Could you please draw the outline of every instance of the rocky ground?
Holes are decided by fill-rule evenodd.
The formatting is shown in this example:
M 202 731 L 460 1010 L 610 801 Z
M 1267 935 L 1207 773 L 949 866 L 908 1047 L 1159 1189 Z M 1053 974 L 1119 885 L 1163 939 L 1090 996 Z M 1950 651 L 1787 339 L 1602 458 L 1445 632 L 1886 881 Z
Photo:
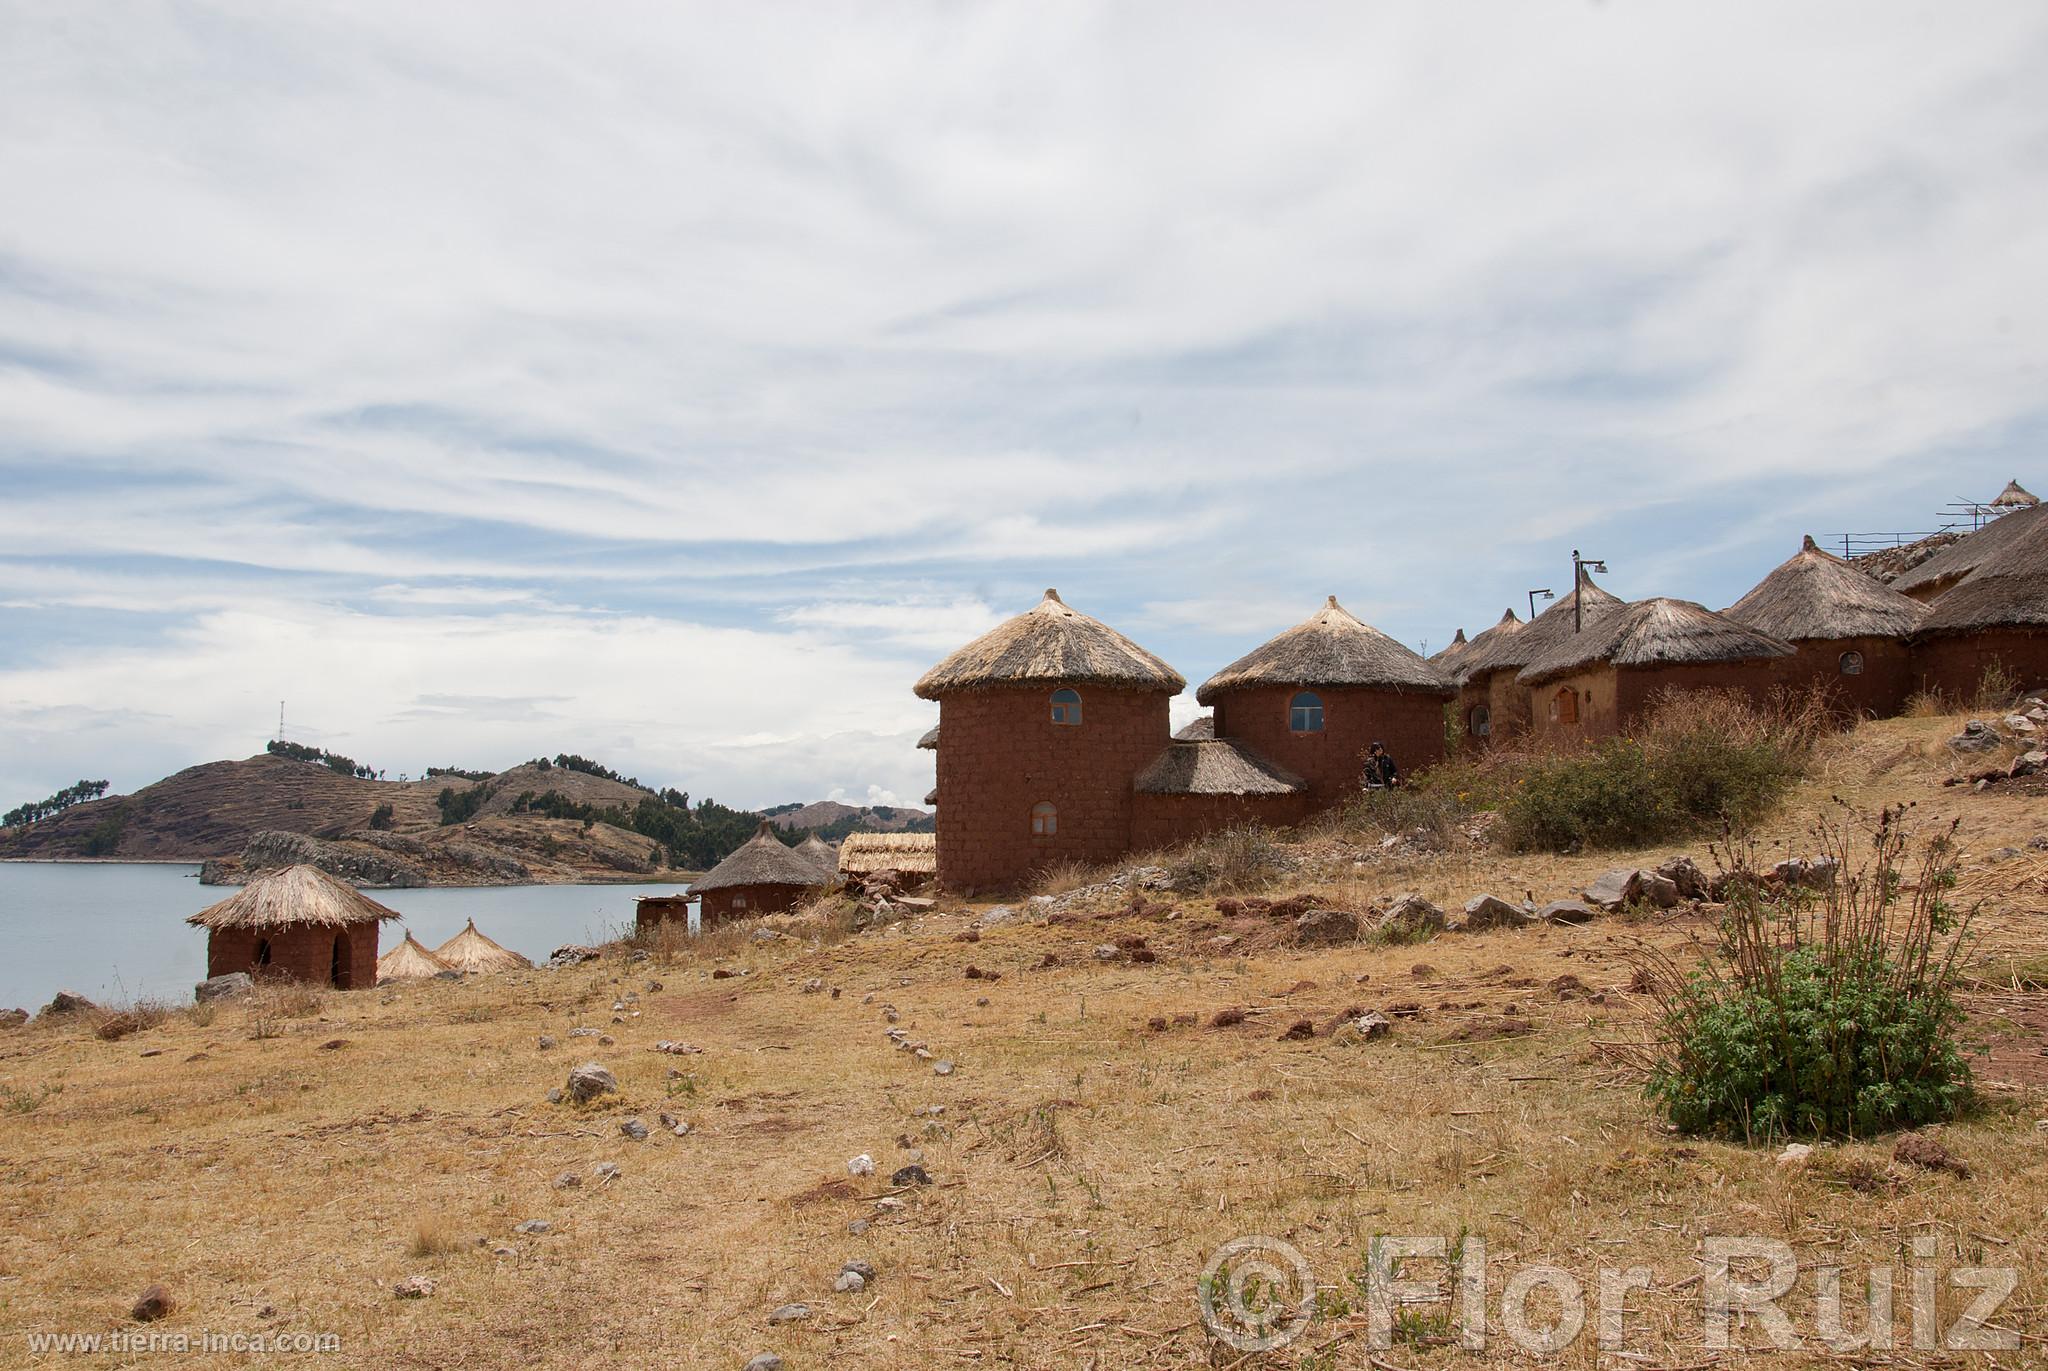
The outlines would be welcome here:
M 2047 1341 L 2048 1098 L 2042 1095 L 2048 812 L 2011 785 L 1944 787 L 1991 758 L 1947 749 L 1960 719 L 1875 724 L 1822 750 L 1814 777 L 1764 837 L 1773 862 L 1812 852 L 1810 825 L 1835 805 L 1917 801 L 1916 817 L 1963 816 L 1964 897 L 1983 904 L 1970 982 L 1983 1105 L 1955 1125 L 1805 1152 L 1672 1136 L 1645 1105 L 1627 1050 L 1644 1023 L 1628 953 L 1640 941 L 1680 954 L 1715 927 L 1674 857 L 1713 871 L 1704 847 L 1566 857 L 1502 854 L 1468 839 L 1329 833 L 1292 847 L 1270 888 L 1225 895 L 1178 893 L 1142 867 L 1008 902 L 867 908 L 864 931 L 794 919 L 493 978 L 346 993 L 272 989 L 194 1011 L 140 1013 L 108 1040 L 90 1010 L 0 1031 L 0 1345 L 23 1364 L 128 1364 L 121 1358 L 28 1354 L 32 1331 L 205 1330 L 334 1334 L 325 1366 L 1076 1367 L 1809 1366 L 1819 1351 L 1730 1356 L 1703 1345 L 1701 1245 L 1728 1234 L 1782 1241 L 1811 1264 L 1897 1269 L 1900 1365 L 1932 1365 L 1905 1327 L 1911 1241 L 1932 1237 L 1942 1266 L 2015 1264 L 2020 1285 L 2001 1312 L 2023 1349 L 1969 1365 L 2029 1366 Z M 1487 1352 L 1461 1350 L 1442 1307 L 1413 1310 L 1392 1349 L 1372 1349 L 1358 1283 L 1376 1235 L 1438 1236 L 1467 1256 L 1484 1244 L 1495 1331 Z M 1196 1301 L 1206 1261 L 1247 1234 L 1287 1242 L 1311 1267 L 1320 1316 L 1284 1353 L 1243 1354 L 1211 1336 Z M 1610 1352 L 1587 1333 L 1553 1358 L 1532 1359 L 1504 1339 L 1500 1302 L 1512 1274 L 1538 1261 L 1571 1273 L 1596 1300 L 1601 1268 L 1647 1267 Z M 1809 1274 L 1782 1305 L 1810 1335 L 1817 1287 Z M 1609 874 L 1637 898 L 1621 913 L 1584 899 Z M 1529 917 L 1561 899 L 1586 903 L 1585 917 Z M 1530 1318 L 1549 1326 L 1555 1287 L 1530 1301 Z M 1971 1297 L 1942 1286 L 1944 1328 Z

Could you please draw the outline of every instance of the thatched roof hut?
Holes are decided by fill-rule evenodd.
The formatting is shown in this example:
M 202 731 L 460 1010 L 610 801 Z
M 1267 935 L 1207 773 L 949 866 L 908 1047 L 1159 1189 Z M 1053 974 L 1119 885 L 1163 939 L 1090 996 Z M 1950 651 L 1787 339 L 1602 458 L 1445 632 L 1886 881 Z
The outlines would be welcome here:
M 1232 796 L 1300 794 L 1308 790 L 1304 779 L 1270 762 L 1239 742 L 1223 739 L 1172 741 L 1136 779 L 1133 787 L 1139 794 Z
M 1449 680 L 1409 647 L 1361 621 L 1340 606 L 1333 594 L 1316 614 L 1223 668 L 1197 690 L 1197 702 L 1210 705 L 1223 692 L 1256 687 L 1360 688 L 1405 691 L 1447 696 L 1456 690 Z
M 1914 598 L 1926 601 L 1946 593 L 2010 545 L 2023 539 L 2048 513 L 2039 504 L 2015 510 L 1986 524 L 1905 573 L 1891 583 L 1893 588 Z
M 1919 627 L 1927 606 L 1880 583 L 1823 550 L 1808 535 L 1800 552 L 1779 566 L 1725 612 L 1728 616 L 1761 632 L 1787 642 L 1865 638 L 1903 638 Z
M 1204 714 L 1196 717 L 1172 735 L 1176 741 L 1197 741 L 1215 738 L 1215 724 L 1213 714 Z
M 691 894 L 745 886 L 781 886 L 810 887 L 823 884 L 826 878 L 814 860 L 783 843 L 777 836 L 773 820 L 763 819 L 754 835 L 691 885 Z
M 2009 510 L 2034 507 L 2040 505 L 2040 500 L 2024 488 L 2014 478 L 1989 505 L 1992 509 Z
M 1995 530 L 2005 531 L 1999 546 L 1964 578 L 1933 602 L 1921 626 L 1921 636 L 1930 638 L 2003 628 L 2048 629 L 2048 507 L 2037 506 L 2016 511 L 1988 525 L 1958 547 L 1982 539 Z
M 1450 664 L 1469 648 L 1469 641 L 1462 627 L 1456 630 L 1452 641 L 1425 660 L 1446 674 L 1450 674 Z
M 1519 672 L 1517 682 L 1533 687 L 1596 665 L 1620 669 L 1721 664 L 1792 656 L 1796 649 L 1785 642 L 1693 602 L 1657 596 L 1603 614 L 1583 632 L 1565 637 Z
M 939 747 L 940 733 L 940 725 L 936 724 L 920 737 L 916 745 L 920 749 L 936 751 Z
M 416 941 L 409 931 L 402 942 L 390 952 L 378 958 L 376 964 L 376 983 L 381 984 L 397 981 L 427 979 L 454 970 L 448 963 Z
M 530 968 L 532 964 L 528 958 L 504 947 L 480 932 L 472 919 L 467 922 L 465 929 L 435 949 L 433 955 L 451 968 L 465 974 L 487 974 L 505 971 Z
M 835 875 L 838 869 L 839 853 L 836 849 L 813 832 L 793 849 L 796 853 L 813 861 L 829 880 Z
M 862 876 L 890 868 L 909 875 L 930 876 L 937 871 L 937 841 L 935 833 L 854 833 L 847 836 L 838 853 L 838 872 L 845 876 Z
M 1582 606 L 1584 632 L 1588 631 L 1610 614 L 1624 607 L 1626 603 L 1596 585 L 1589 574 L 1581 570 L 1577 586 L 1532 620 L 1511 630 L 1505 618 L 1483 643 L 1475 642 L 1457 665 L 1466 682 L 1501 671 L 1517 672 L 1569 639 L 1584 635 L 1574 616 L 1575 606 Z
M 255 878 L 234 895 L 188 917 L 187 923 L 216 932 L 236 930 L 263 932 L 306 926 L 341 928 L 364 922 L 375 923 L 400 917 L 398 913 L 374 901 L 328 872 L 307 863 L 267 872 Z
M 967 644 L 930 669 L 914 686 L 917 696 L 934 700 L 950 692 L 1022 686 L 1091 684 L 1120 689 L 1177 693 L 1186 681 L 1166 663 L 1102 623 L 1065 605 L 1051 588 L 1039 604 Z
M 1518 633 L 1526 626 L 1510 607 L 1495 624 L 1476 635 L 1452 657 L 1448 650 L 1432 661 L 1456 684 L 1462 686 L 1469 674 L 1473 662 L 1492 645 L 1504 638 Z

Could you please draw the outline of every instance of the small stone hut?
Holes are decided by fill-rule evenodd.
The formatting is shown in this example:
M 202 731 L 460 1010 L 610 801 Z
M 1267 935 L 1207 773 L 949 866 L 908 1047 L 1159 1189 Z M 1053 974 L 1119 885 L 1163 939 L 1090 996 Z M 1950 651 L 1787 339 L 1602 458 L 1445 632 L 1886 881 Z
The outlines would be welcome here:
M 1311 807 L 1332 806 L 1358 790 L 1368 745 L 1381 740 L 1406 773 L 1441 760 L 1444 749 L 1443 703 L 1458 693 L 1448 678 L 1413 650 L 1353 616 L 1332 595 L 1317 613 L 1215 673 L 1197 692 L 1198 703 L 1212 708 L 1216 737 L 1248 744 L 1261 762 L 1268 760 L 1305 781 Z
M 944 743 L 937 751 L 938 879 L 959 892 L 1014 886 L 1042 867 L 1063 860 L 1091 864 L 1113 860 L 1129 849 L 1133 795 L 1131 782 L 1170 738 L 1169 702 L 1186 684 L 1171 666 L 1106 625 L 1065 605 L 1053 589 L 1037 605 L 967 644 L 928 671 L 914 686 L 918 697 L 939 702 Z
M 789 911 L 829 881 L 814 859 L 781 842 L 772 821 L 763 818 L 756 833 L 690 887 L 690 893 L 700 899 L 700 928 L 708 928 L 726 920 Z
M 1725 612 L 1731 618 L 1796 647 L 1796 655 L 1780 662 L 1779 679 L 1796 689 L 1819 683 L 1825 687 L 1841 712 L 1858 717 L 1885 717 L 1896 714 L 1916 684 L 1907 640 L 1925 617 L 1926 607 L 1824 551 L 1808 535 L 1799 553 L 1780 565 Z
M 1544 711 L 1535 708 L 1528 689 L 1518 678 L 1523 669 L 1564 642 L 1596 627 L 1604 618 L 1624 608 L 1626 603 L 1601 588 L 1581 569 L 1577 586 L 1519 629 L 1497 632 L 1487 644 L 1475 643 L 1457 665 L 1463 678 L 1459 692 L 1459 708 L 1468 745 L 1482 747 L 1508 742 L 1527 732 Z
M 1973 701 L 1994 671 L 2019 690 L 2048 686 L 2048 506 L 2036 506 L 2008 514 L 1972 537 L 1980 538 L 1994 529 L 2008 530 L 2002 546 L 1932 604 L 1913 645 L 1916 672 L 1922 687 L 1959 701 Z
M 1762 701 L 1779 681 L 1777 663 L 1796 655 L 1793 646 L 1693 602 L 1659 597 L 1641 601 L 1603 615 L 1583 632 L 1563 638 L 1518 674 L 1518 683 L 1530 692 L 1536 731 L 1562 738 L 1596 739 L 1615 736 L 1634 722 L 1659 693 L 1671 690 L 1735 689 Z
M 368 988 L 376 983 L 378 924 L 401 916 L 317 867 L 301 863 L 265 873 L 253 879 L 236 894 L 189 917 L 186 922 L 208 930 L 208 978 L 235 972 L 286 977 L 343 988 Z

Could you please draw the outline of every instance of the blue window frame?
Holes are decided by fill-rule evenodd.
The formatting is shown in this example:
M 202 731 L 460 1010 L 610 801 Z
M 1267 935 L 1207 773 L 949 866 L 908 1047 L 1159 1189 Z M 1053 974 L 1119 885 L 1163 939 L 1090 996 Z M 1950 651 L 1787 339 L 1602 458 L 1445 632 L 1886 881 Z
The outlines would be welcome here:
M 1324 706 L 1319 696 L 1309 692 L 1299 692 L 1293 698 L 1290 705 L 1289 718 L 1290 730 L 1295 733 L 1324 731 Z
M 1078 692 L 1070 688 L 1060 688 L 1051 693 L 1051 721 L 1057 725 L 1079 726 L 1082 721 L 1082 703 Z

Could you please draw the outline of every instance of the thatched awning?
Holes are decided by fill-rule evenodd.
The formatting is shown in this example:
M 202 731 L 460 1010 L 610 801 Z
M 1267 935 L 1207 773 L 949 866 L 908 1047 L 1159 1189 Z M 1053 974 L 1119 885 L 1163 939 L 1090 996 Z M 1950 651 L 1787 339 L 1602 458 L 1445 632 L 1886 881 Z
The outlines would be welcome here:
M 1490 640 L 1475 644 L 1457 664 L 1464 681 L 1475 681 L 1501 671 L 1519 671 L 1566 641 L 1581 634 L 1574 616 L 1574 605 L 1582 605 L 1583 630 L 1589 630 L 1606 616 L 1624 607 L 1625 603 L 1595 584 L 1590 575 L 1581 570 L 1577 587 L 1520 628 L 1504 632 L 1506 621 L 1489 632 Z
M 1605 615 L 1582 633 L 1568 637 L 1520 672 L 1516 680 L 1525 685 L 1538 685 L 1596 664 L 1624 669 L 1679 665 L 1702 665 L 1773 659 L 1791 655 L 1797 650 L 1787 643 L 1693 602 L 1660 597 L 1641 601 Z
M 827 878 L 815 862 L 779 840 L 772 820 L 763 819 L 755 835 L 726 857 L 690 887 L 691 894 L 724 888 L 759 885 L 783 885 L 808 888 L 824 884 Z
M 1972 537 L 1980 538 L 1993 529 L 2011 527 L 2012 533 L 1998 551 L 1932 603 L 1920 632 L 1926 636 L 1944 636 L 1996 628 L 2048 628 L 2048 505 L 2007 514 Z
M 1197 702 L 1208 706 L 1223 692 L 1255 687 L 1369 688 L 1450 696 L 1455 691 L 1449 680 L 1410 648 L 1344 611 L 1332 594 L 1326 605 L 1308 620 L 1288 630 L 1216 673 L 1197 690 Z
M 1020 686 L 1095 685 L 1130 690 L 1179 692 L 1186 681 L 1166 663 L 1107 626 L 1064 605 L 1055 590 L 1048 590 L 1040 604 L 969 643 L 929 670 L 916 684 L 915 694 L 933 700 L 949 692 Z
M 1307 787 L 1303 779 L 1265 759 L 1241 743 L 1226 739 L 1171 742 L 1138 776 L 1133 784 L 1137 793 L 1163 795 L 1274 795 L 1302 793 Z
M 1171 735 L 1176 741 L 1195 741 L 1212 739 L 1216 736 L 1213 714 L 1203 714 L 1193 719 Z
M 215 931 L 230 929 L 274 929 L 297 925 L 341 926 L 368 921 L 396 920 L 400 914 L 374 901 L 317 866 L 298 864 L 259 875 L 234 895 L 187 918 L 188 923 Z
M 1958 582 L 1971 575 L 2010 545 L 2028 536 L 2031 529 L 2048 516 L 2048 507 L 2036 506 L 2020 509 L 1993 520 L 1949 546 L 1892 582 L 1893 588 L 1909 595 L 1933 591 Z
M 935 724 L 932 728 L 920 737 L 916 745 L 920 749 L 936 751 L 939 747 L 940 735 L 940 725 Z
M 433 955 L 451 968 L 466 974 L 485 974 L 532 967 L 531 960 L 504 947 L 480 932 L 471 918 L 464 930 L 435 949 Z
M 429 951 L 408 932 L 399 946 L 378 958 L 376 965 L 376 982 L 380 984 L 404 980 L 427 979 L 454 969 L 436 954 Z
M 935 874 L 937 867 L 937 839 L 934 833 L 856 833 L 848 835 L 838 853 L 838 871 L 845 875 L 865 875 L 888 868 L 912 874 Z
M 1838 640 L 1861 637 L 1904 638 L 1919 626 L 1926 613 L 1926 606 L 1879 582 L 1823 550 L 1808 535 L 1800 552 L 1779 566 L 1725 612 L 1729 617 L 1784 641 Z

